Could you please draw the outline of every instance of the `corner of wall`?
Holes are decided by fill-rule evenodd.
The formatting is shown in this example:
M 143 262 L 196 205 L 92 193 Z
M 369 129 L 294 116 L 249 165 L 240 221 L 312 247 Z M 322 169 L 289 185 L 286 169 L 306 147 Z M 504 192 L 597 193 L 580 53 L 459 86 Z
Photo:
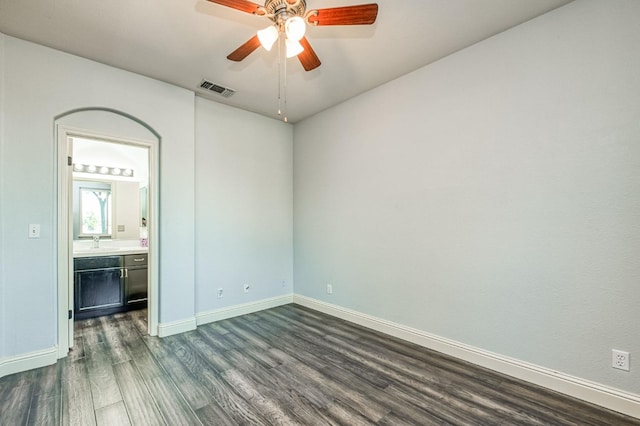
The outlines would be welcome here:
M 162 338 L 186 332 L 195 330 L 197 326 L 196 317 L 192 317 L 184 319 L 166 323 L 160 323 L 158 326 L 158 337 Z
M 4 193 L 3 187 L 5 180 L 3 174 L 4 173 L 3 160 L 6 157 L 3 155 L 4 145 L 4 138 L 5 92 L 4 88 L 5 84 L 5 80 L 4 76 L 5 72 L 4 68 L 5 60 L 5 42 L 6 36 L 0 32 L 0 193 Z M 4 271 L 3 262 L 0 262 L 0 324 L 4 325 L 8 321 L 5 321 L 4 314 L 5 310 L 4 305 L 6 299 L 4 296 Z M 3 203 L 0 203 L 0 259 L 4 259 L 4 239 L 3 234 L 4 223 L 3 216 Z M 2 348 L 6 347 L 4 343 L 4 327 L 0 325 L 0 360 L 4 355 Z

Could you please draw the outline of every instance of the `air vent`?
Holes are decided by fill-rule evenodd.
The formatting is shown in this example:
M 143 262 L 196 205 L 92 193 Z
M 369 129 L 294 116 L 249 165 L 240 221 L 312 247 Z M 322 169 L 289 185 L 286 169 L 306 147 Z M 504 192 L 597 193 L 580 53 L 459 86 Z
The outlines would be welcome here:
M 205 79 L 203 79 L 199 87 L 208 91 L 214 92 L 224 97 L 228 97 L 232 96 L 235 92 L 235 90 L 223 87 Z

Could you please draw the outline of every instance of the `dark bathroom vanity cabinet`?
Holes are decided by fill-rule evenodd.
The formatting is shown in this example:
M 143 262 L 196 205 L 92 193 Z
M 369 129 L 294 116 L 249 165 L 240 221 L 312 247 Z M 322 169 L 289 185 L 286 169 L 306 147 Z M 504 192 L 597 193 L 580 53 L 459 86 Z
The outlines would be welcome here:
M 76 320 L 105 315 L 136 309 L 145 308 L 147 304 L 148 275 L 147 270 L 148 253 L 138 254 L 116 255 L 74 258 L 74 316 Z

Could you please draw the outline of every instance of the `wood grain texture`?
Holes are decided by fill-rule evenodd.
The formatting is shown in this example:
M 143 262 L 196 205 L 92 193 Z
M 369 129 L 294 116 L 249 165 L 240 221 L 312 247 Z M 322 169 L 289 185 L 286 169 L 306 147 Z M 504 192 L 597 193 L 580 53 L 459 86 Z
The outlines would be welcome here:
M 261 46 L 260 42 L 257 35 L 255 35 L 227 56 L 227 59 L 234 61 L 239 62 L 245 59 L 245 58 L 259 47 Z
M 101 344 L 97 347 L 92 349 L 86 360 L 87 370 L 94 407 L 96 410 L 116 403 L 122 401 L 122 397 L 113 371 L 112 364 L 109 359 L 107 351 L 99 346 L 105 345 Z
M 260 5 L 246 0 L 209 0 L 210 2 L 218 4 L 238 10 L 248 13 L 256 13 Z
M 85 358 L 72 363 L 67 363 L 62 381 L 62 425 L 95 425 L 95 415 L 91 393 L 91 387 L 87 370 Z
M 378 11 L 378 5 L 374 3 L 368 4 L 321 9 L 317 10 L 317 15 L 310 15 L 309 22 L 313 25 L 369 25 L 374 23 L 377 17 Z
M 146 336 L 146 310 L 77 322 L 76 332 L 78 352 L 52 366 L 0 378 L 0 425 L 84 425 L 101 424 L 164 425 L 444 425 L 640 425 L 640 421 L 491 371 L 297 305 L 287 305 L 202 326 L 196 330 L 162 339 Z
M 96 410 L 96 424 L 99 426 L 111 426 L 115 425 L 122 426 L 127 426 L 131 425 L 124 405 L 122 401 L 116 403 Z
M 31 402 L 27 425 L 59 425 L 61 421 L 61 402 L 62 404 L 61 394 L 57 394 L 53 396 L 49 396 L 49 394 L 34 395 Z
M 321 62 L 311 45 L 306 37 L 302 37 L 300 43 L 303 47 L 304 50 L 299 54 L 297 56 L 305 71 L 310 71 L 320 66 Z
M 166 376 L 159 376 L 146 381 L 148 388 L 165 420 L 168 425 L 200 425 L 202 424 L 182 396 L 175 384 Z
M 142 377 L 131 360 L 113 366 L 115 376 L 122 393 L 124 403 L 128 413 L 132 425 L 145 425 L 152 426 L 165 424 L 164 420 L 159 410 Z

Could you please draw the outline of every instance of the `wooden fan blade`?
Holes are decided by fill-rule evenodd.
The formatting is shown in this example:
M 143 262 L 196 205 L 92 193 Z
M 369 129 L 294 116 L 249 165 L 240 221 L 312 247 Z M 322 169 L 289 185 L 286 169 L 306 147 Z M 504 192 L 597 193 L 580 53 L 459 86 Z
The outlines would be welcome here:
M 261 45 L 257 35 L 254 36 L 233 52 L 227 56 L 227 59 L 238 62 L 244 59 Z
M 304 47 L 304 51 L 297 56 L 303 67 L 306 71 L 310 71 L 320 66 L 321 63 L 318 57 L 308 41 L 305 36 L 300 40 L 300 44 Z
M 321 9 L 317 10 L 317 16 L 311 15 L 308 20 L 310 24 L 317 25 L 369 25 L 374 23 L 377 17 L 378 9 L 378 4 L 369 4 L 331 8 Z
M 225 6 L 238 10 L 249 13 L 256 13 L 261 6 L 255 3 L 245 0 L 209 0 L 207 1 Z

